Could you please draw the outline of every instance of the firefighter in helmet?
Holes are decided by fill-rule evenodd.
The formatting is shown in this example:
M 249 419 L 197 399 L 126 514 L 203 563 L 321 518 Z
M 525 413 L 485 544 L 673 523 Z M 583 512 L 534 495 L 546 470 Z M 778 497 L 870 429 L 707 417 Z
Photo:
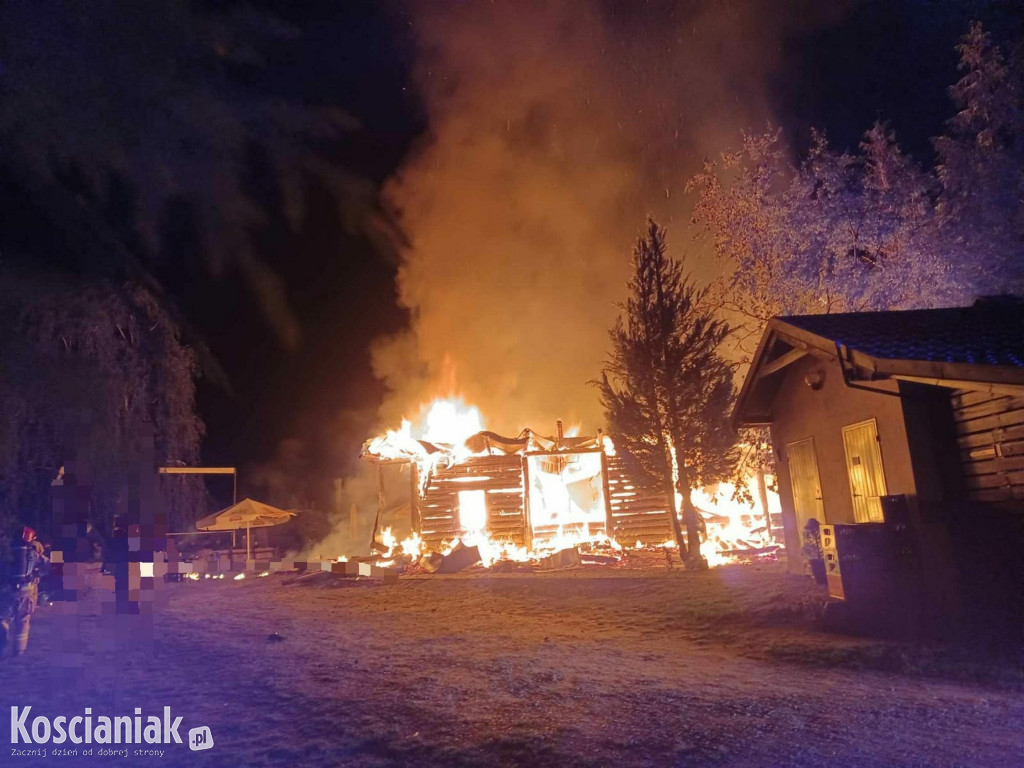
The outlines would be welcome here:
M 18 656 L 26 651 L 31 617 L 37 607 L 40 577 L 45 574 L 49 562 L 42 544 L 36 537 L 36 533 L 32 528 L 24 527 L 22 533 L 22 540 L 14 550 L 13 568 L 10 573 L 11 586 L 13 590 L 13 603 L 0 619 L 0 628 L 4 631 L 0 641 L 13 640 L 13 653 Z

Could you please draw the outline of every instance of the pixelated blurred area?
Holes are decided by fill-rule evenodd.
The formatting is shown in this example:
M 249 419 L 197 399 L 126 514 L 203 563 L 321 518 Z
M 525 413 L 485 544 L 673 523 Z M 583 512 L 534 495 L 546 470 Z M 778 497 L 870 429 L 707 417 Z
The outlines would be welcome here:
M 143 423 L 135 433 L 133 463 L 119 473 L 121 482 L 113 499 L 113 512 L 106 535 L 98 530 L 96 518 L 103 500 L 94 498 L 94 485 L 89 463 L 83 454 L 66 461 L 62 471 L 51 485 L 51 529 L 56 533 L 51 557 L 53 572 L 51 599 L 75 603 L 91 590 L 100 589 L 104 611 L 120 614 L 152 614 L 155 593 L 161 588 L 166 569 L 167 515 L 164 495 L 159 490 L 153 425 Z

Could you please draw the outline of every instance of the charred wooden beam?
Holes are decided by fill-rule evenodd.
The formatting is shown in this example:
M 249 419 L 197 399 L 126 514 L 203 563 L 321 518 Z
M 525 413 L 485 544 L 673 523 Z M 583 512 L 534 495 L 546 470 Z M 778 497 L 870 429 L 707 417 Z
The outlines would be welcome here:
M 614 536 L 614 528 L 612 514 L 612 507 L 610 490 L 607 454 L 602 449 L 601 454 L 601 464 L 602 486 L 604 500 L 607 535 Z
M 371 536 L 370 548 L 372 552 L 376 543 L 377 535 L 381 517 L 385 508 L 384 487 L 383 477 L 381 469 L 381 464 L 377 462 L 376 467 L 377 493 L 378 498 L 377 511 Z
M 412 524 L 413 531 L 417 533 L 421 533 L 422 523 L 420 514 L 419 499 L 419 488 L 418 465 L 413 461 L 409 461 L 410 485 L 410 501 Z
M 529 451 L 523 454 L 523 457 L 552 455 L 567 456 L 582 454 L 604 453 L 603 448 L 590 448 L 586 449 L 575 449 L 553 450 L 541 450 Z
M 528 462 L 528 458 L 525 453 L 521 458 L 520 462 L 523 493 L 524 525 L 524 538 L 526 549 L 532 549 L 533 535 L 531 512 L 530 507 L 530 482 Z

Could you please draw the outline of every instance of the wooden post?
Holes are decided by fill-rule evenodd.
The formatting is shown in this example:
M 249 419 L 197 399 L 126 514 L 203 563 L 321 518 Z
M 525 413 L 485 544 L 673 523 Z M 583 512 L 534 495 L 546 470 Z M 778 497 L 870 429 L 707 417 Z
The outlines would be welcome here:
M 768 504 L 767 487 L 766 488 L 765 474 L 762 470 L 758 469 L 756 473 L 759 498 L 765 518 L 766 524 L 767 534 L 769 538 L 773 538 L 772 530 L 771 515 Z
M 418 466 L 415 461 L 409 461 L 410 485 L 410 498 L 411 520 L 412 528 L 415 533 L 421 533 L 422 527 L 419 505 L 419 489 Z
M 376 540 L 382 514 L 384 510 L 385 500 L 383 476 L 381 470 L 381 461 L 375 462 L 376 470 L 378 498 L 377 512 L 371 536 L 370 548 L 372 552 L 375 548 Z
M 523 492 L 522 498 L 523 504 L 524 530 L 524 547 L 529 551 L 532 547 L 532 524 L 530 512 L 530 480 L 527 455 L 521 456 Z
M 604 499 L 606 518 L 606 534 L 610 539 L 614 537 L 614 521 L 612 511 L 609 479 L 608 475 L 609 469 L 609 464 L 607 454 L 602 450 L 600 455 L 601 459 L 602 486 Z

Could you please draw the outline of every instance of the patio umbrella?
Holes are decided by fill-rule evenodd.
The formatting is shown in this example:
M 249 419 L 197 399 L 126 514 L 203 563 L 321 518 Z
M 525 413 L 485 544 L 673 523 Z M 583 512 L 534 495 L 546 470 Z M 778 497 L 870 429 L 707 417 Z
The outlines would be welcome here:
M 246 541 L 247 547 L 247 561 L 251 557 L 251 552 L 249 530 L 253 528 L 277 526 L 289 520 L 297 513 L 280 509 L 267 504 L 247 498 L 235 504 L 197 521 L 196 528 L 203 531 L 231 531 L 245 529 L 247 533 Z

